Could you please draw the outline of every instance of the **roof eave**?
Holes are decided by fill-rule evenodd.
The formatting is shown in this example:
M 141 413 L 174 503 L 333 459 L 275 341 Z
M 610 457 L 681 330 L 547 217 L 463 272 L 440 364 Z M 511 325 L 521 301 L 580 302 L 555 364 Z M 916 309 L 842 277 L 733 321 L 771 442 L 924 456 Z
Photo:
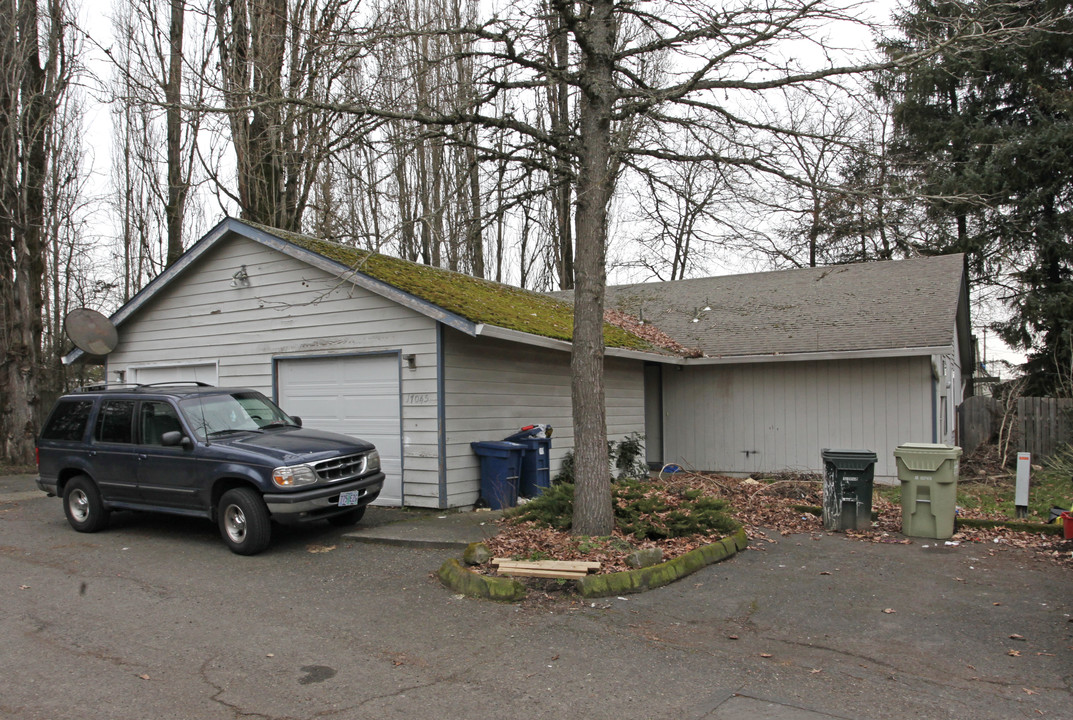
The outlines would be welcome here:
M 117 328 L 147 303 L 161 290 L 186 270 L 223 238 L 231 234 L 243 237 L 276 250 L 402 305 L 471 336 L 475 335 L 476 323 L 457 315 L 381 281 L 361 273 L 342 263 L 337 262 L 233 218 L 225 218 L 183 254 L 180 258 L 151 281 L 109 318 Z M 87 354 L 79 348 L 62 357 L 63 365 L 69 365 L 83 358 Z
M 570 341 L 542 336 L 488 324 L 478 324 L 474 335 L 505 340 L 512 342 L 561 351 L 569 353 L 573 349 Z M 676 358 L 652 352 L 648 352 L 619 347 L 607 346 L 605 350 L 605 356 L 641 360 L 651 362 L 657 361 L 662 362 L 672 361 Z
M 873 359 L 904 357 L 925 357 L 951 354 L 954 350 L 953 345 L 895 348 L 882 348 L 863 350 L 764 354 L 742 355 L 730 355 L 694 358 L 667 358 L 665 362 L 687 366 L 704 365 L 751 364 L 761 363 Z

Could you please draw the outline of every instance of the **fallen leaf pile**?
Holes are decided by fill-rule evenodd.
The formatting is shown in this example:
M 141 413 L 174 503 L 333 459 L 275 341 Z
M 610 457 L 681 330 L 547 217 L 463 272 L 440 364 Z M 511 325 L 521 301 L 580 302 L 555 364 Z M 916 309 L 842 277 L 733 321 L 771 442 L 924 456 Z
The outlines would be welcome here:
M 777 542 L 772 530 L 782 536 L 824 533 L 822 517 L 815 512 L 822 504 L 822 477 L 808 474 L 785 474 L 762 481 L 686 471 L 662 475 L 661 480 L 671 495 L 694 489 L 729 500 L 735 518 L 744 526 L 752 548 L 762 549 L 765 544 Z M 683 538 L 641 541 L 617 531 L 609 538 L 578 538 L 568 532 L 503 518 L 498 534 L 486 542 L 493 556 L 536 560 L 543 559 L 596 561 L 601 563 L 600 573 L 617 572 L 629 569 L 625 558 L 636 550 L 649 547 L 661 547 L 664 560 L 672 559 L 698 547 L 719 540 L 718 536 L 699 535 Z M 878 495 L 873 496 L 873 511 L 878 515 L 870 530 L 846 530 L 843 536 L 856 540 L 877 543 L 956 545 L 972 543 L 986 544 L 991 554 L 1009 548 L 1028 550 L 1037 558 L 1073 567 L 1073 541 L 1066 541 L 1059 535 L 1013 531 L 1006 528 L 962 528 L 949 540 L 910 539 L 901 535 L 901 506 Z M 961 510 L 962 516 L 990 520 L 984 514 Z M 488 564 L 479 570 L 493 575 L 495 569 Z
M 676 341 L 653 325 L 644 323 L 638 318 L 623 312 L 612 309 L 606 309 L 604 316 L 605 321 L 630 332 L 642 338 L 659 347 L 687 357 L 701 357 L 702 353 L 698 349 L 689 348 Z

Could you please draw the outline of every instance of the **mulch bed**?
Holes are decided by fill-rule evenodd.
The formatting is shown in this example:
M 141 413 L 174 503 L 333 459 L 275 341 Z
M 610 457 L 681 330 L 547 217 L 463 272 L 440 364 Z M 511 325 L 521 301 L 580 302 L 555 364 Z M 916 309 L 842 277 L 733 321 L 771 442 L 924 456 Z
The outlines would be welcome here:
M 749 550 L 762 550 L 780 536 L 825 533 L 821 517 L 805 509 L 822 506 L 822 477 L 808 474 L 784 474 L 763 482 L 695 472 L 682 472 L 663 476 L 662 481 L 670 491 L 698 490 L 727 499 L 737 520 L 742 523 L 750 540 Z M 718 536 L 693 536 L 686 538 L 640 541 L 617 531 L 609 538 L 577 538 L 568 532 L 502 519 L 499 534 L 486 543 L 494 556 L 527 559 L 582 560 L 602 562 L 601 573 L 627 570 L 626 557 L 637 548 L 661 547 L 666 561 L 695 548 L 719 540 Z M 946 542 L 901 536 L 901 507 L 876 494 L 873 498 L 873 510 L 878 516 L 871 530 L 845 531 L 844 535 L 855 540 L 878 543 L 986 543 L 990 552 L 1006 548 L 1023 548 L 1041 559 L 1073 567 L 1073 541 L 1066 541 L 1059 535 L 1015 531 L 1005 528 L 962 528 Z M 965 517 L 1008 521 L 1006 517 L 988 517 L 982 513 L 961 511 Z M 494 575 L 494 568 L 486 564 L 480 571 Z

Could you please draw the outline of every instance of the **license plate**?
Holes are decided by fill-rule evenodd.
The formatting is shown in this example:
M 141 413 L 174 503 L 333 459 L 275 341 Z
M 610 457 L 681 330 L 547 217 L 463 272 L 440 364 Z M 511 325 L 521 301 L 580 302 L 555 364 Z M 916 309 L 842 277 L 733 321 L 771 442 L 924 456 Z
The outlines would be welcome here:
M 339 494 L 338 507 L 354 506 L 360 504 L 360 500 L 363 494 L 363 492 L 359 490 L 353 491 L 346 491 Z

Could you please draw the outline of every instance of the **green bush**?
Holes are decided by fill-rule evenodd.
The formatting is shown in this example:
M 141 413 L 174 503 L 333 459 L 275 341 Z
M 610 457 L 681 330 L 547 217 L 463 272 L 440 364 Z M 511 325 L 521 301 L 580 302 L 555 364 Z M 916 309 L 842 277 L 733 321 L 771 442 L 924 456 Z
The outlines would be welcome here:
M 627 436 L 621 441 L 616 444 L 609 444 L 609 454 L 617 472 L 615 476 L 617 480 L 632 479 L 644 479 L 649 477 L 649 470 L 644 457 L 644 450 L 643 437 L 640 433 L 634 432 Z
M 608 441 L 609 473 L 613 467 L 612 478 L 616 480 L 631 479 L 646 479 L 649 475 L 648 466 L 644 459 L 643 435 L 634 431 L 619 442 Z M 575 483 L 574 468 L 575 463 L 574 452 L 571 450 L 564 454 L 560 470 L 552 479 L 552 484 L 562 484 Z
M 625 481 L 614 486 L 616 524 L 622 532 L 640 539 L 654 540 L 712 533 L 731 534 L 741 526 L 728 514 L 729 506 L 725 500 L 704 495 L 698 491 L 688 491 L 682 494 L 676 507 L 672 507 L 659 491 L 661 486 L 641 483 L 634 481 Z
M 533 521 L 538 524 L 565 531 L 571 527 L 573 507 L 574 487 L 573 483 L 561 483 L 548 488 L 539 496 L 532 499 L 524 505 L 519 506 L 507 512 L 507 516 L 523 521 Z
M 730 535 L 741 527 L 729 514 L 729 506 L 725 500 L 704 495 L 698 491 L 686 491 L 676 499 L 664 491 L 661 486 L 629 479 L 613 485 L 612 490 L 616 527 L 624 533 L 641 540 L 647 539 L 654 540 L 718 532 L 723 535 Z M 560 484 L 547 489 L 541 496 L 509 512 L 509 516 L 522 521 L 533 521 L 538 524 L 560 530 L 567 530 L 571 527 L 574 491 L 574 484 Z

